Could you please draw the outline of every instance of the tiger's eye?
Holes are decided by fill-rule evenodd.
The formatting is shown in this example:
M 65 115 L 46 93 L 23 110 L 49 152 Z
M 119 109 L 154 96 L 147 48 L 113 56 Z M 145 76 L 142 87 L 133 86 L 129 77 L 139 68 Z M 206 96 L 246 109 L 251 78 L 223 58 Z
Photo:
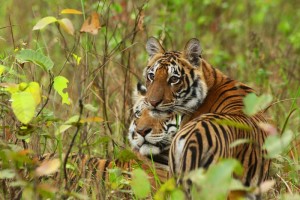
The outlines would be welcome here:
M 180 77 L 175 76 L 171 76 L 173 77 L 170 77 L 169 81 L 171 84 L 175 84 L 179 82 L 180 81 Z
M 154 73 L 148 73 L 148 76 L 147 76 L 150 81 L 153 81 L 154 77 Z
M 141 112 L 140 111 L 136 111 L 134 114 L 136 118 L 139 118 L 141 116 Z

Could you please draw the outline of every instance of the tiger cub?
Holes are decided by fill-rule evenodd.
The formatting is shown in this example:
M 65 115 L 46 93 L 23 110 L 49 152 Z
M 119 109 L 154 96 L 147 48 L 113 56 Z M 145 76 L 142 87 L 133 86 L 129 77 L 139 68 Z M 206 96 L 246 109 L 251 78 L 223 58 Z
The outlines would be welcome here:
M 173 113 L 168 114 L 162 118 L 156 118 L 152 116 L 144 103 L 146 88 L 138 82 L 137 89 L 134 94 L 135 103 L 133 107 L 133 118 L 129 128 L 128 139 L 133 150 L 139 153 L 144 156 L 152 157 L 154 161 L 168 166 L 168 159 L 169 149 L 172 141 L 174 137 L 177 132 L 178 126 L 180 122 L 180 116 Z

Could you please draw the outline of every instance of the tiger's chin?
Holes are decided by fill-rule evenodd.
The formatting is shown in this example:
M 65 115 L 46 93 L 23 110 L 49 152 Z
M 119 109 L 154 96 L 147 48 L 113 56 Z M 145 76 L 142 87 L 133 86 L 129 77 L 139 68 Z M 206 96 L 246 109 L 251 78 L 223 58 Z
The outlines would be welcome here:
M 152 145 L 146 144 L 145 144 L 141 146 L 138 151 L 140 154 L 145 156 L 152 155 L 156 155 L 161 153 L 161 152 L 160 148 Z

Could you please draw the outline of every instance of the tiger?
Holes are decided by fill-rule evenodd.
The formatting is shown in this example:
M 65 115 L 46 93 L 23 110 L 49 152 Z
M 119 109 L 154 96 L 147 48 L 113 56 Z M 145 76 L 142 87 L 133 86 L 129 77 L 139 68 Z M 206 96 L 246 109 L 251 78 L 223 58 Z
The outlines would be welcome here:
M 168 166 L 168 159 L 169 149 L 172 141 L 174 137 L 177 132 L 178 126 L 181 120 L 181 116 L 174 114 L 176 113 L 171 113 L 163 118 L 156 118 L 150 115 L 149 110 L 145 108 L 144 100 L 144 96 L 146 93 L 146 87 L 139 82 L 135 91 L 133 95 L 135 102 L 133 109 L 133 118 L 130 125 L 128 135 L 128 139 L 131 146 L 133 150 L 138 152 L 144 156 L 150 157 L 156 162 Z
M 146 44 L 146 50 L 149 56 L 148 63 L 144 70 L 143 75 L 146 80 L 146 85 L 147 91 L 145 95 L 145 101 L 146 107 L 150 110 L 150 114 L 159 118 L 163 118 L 173 112 L 182 115 L 182 119 L 179 130 L 175 136 L 171 144 L 169 156 L 169 164 L 171 176 L 181 177 L 188 172 L 202 167 L 207 168 L 221 158 L 235 158 L 241 162 L 244 167 L 244 173 L 241 179 L 244 185 L 249 186 L 256 186 L 267 179 L 270 165 L 270 160 L 265 158 L 266 151 L 262 147 L 262 146 L 268 134 L 260 128 L 259 123 L 268 121 L 262 111 L 253 116 L 248 116 L 243 113 L 243 98 L 248 94 L 255 92 L 252 88 L 236 80 L 230 78 L 204 60 L 201 55 L 202 49 L 198 39 L 193 38 L 188 41 L 183 51 L 166 51 L 155 37 L 150 37 Z M 252 130 L 248 131 L 243 130 L 216 122 L 218 119 L 229 120 L 249 126 Z M 239 139 L 249 139 L 251 143 L 241 144 L 233 148 L 228 146 Z

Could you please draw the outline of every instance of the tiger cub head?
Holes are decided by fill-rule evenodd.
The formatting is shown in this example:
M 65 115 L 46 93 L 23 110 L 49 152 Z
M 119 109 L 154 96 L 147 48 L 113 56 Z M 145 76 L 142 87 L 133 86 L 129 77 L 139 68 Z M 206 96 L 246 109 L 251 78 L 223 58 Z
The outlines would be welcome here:
M 146 79 L 147 92 L 145 98 L 146 105 L 153 115 L 157 117 L 161 117 L 170 113 L 174 112 L 181 114 L 188 114 L 192 113 L 201 105 L 207 94 L 207 87 L 201 67 L 202 62 L 201 55 L 201 49 L 199 41 L 196 39 L 190 39 L 182 52 L 176 51 L 165 51 L 157 39 L 151 37 L 147 42 L 146 49 L 150 57 L 147 66 L 144 71 L 144 75 Z
M 150 115 L 150 111 L 146 107 L 144 101 L 146 90 L 145 86 L 138 84 L 136 93 L 134 96 L 135 100 L 135 104 L 133 108 L 133 118 L 130 125 L 129 129 L 128 138 L 133 150 L 138 151 L 142 155 L 157 155 L 164 151 L 169 149 L 171 142 L 177 131 L 178 124 L 180 123 L 174 113 L 170 113 L 162 118 L 156 118 Z

